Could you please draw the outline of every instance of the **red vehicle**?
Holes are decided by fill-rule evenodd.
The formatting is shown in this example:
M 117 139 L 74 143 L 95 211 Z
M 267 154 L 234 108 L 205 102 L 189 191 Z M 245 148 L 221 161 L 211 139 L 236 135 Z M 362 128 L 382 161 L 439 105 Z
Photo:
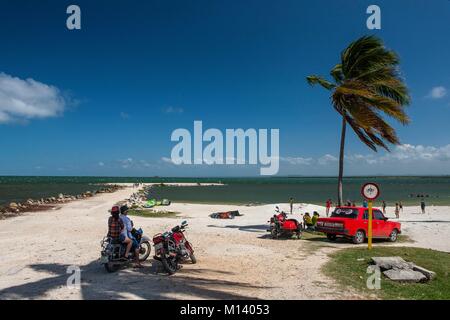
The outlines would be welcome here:
M 188 225 L 186 221 L 183 221 L 180 225 L 173 228 L 169 231 L 162 234 L 156 234 L 153 238 L 155 253 L 154 259 L 161 261 L 164 268 L 170 275 L 174 274 L 179 268 L 179 263 L 183 261 L 190 260 L 194 264 L 197 262 L 192 245 L 186 238 L 184 235 L 184 231 Z
M 276 210 L 278 214 L 276 214 L 270 219 L 269 224 L 270 222 L 269 229 L 266 231 L 270 232 L 273 239 L 276 239 L 282 236 L 287 237 L 292 237 L 294 234 L 299 240 L 301 237 L 302 228 L 300 223 L 295 219 L 287 219 L 287 214 L 284 212 L 279 213 L 278 206 Z
M 319 218 L 317 222 L 316 229 L 317 231 L 325 233 L 330 241 L 334 241 L 337 236 L 341 236 L 352 239 L 354 243 L 359 244 L 364 242 L 368 233 L 368 209 L 363 207 L 339 207 L 335 209 L 330 218 Z M 396 241 L 398 236 L 401 232 L 401 223 L 389 221 L 388 220 L 379 209 L 374 208 L 372 218 L 372 238 L 387 239 L 392 242 Z

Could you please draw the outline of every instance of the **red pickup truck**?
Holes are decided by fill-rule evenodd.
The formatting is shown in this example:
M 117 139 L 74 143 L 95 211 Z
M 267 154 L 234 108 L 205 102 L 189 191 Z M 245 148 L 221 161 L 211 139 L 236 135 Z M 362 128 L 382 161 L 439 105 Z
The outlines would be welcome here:
M 319 218 L 316 227 L 316 231 L 325 233 L 330 241 L 334 241 L 337 236 L 341 236 L 352 239 L 354 243 L 359 244 L 364 242 L 368 233 L 368 209 L 363 207 L 338 207 L 333 212 L 330 218 Z M 396 241 L 398 236 L 401 232 L 401 224 L 398 222 L 386 221 L 388 220 L 379 209 L 374 208 L 372 216 L 372 232 L 373 238 L 387 239 L 392 242 Z

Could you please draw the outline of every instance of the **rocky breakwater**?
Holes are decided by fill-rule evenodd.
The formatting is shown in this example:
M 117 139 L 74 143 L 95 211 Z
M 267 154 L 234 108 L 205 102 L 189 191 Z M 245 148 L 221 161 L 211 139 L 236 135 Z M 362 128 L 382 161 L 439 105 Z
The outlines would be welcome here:
M 123 188 L 123 186 L 117 185 L 107 185 L 95 191 L 87 191 L 83 193 L 75 195 L 69 195 L 61 193 L 57 196 L 48 197 L 39 199 L 29 199 L 23 202 L 12 202 L 7 205 L 0 207 L 0 219 L 18 215 L 24 212 L 30 212 L 47 210 L 53 208 L 57 208 L 61 204 L 73 201 L 80 200 L 93 197 L 97 194 L 108 193 L 112 193 L 118 190 Z

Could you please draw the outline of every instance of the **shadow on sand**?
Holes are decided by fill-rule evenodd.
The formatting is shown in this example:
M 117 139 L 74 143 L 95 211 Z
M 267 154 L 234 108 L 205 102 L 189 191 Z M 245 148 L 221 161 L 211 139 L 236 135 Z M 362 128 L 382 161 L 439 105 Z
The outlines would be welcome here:
M 252 232 L 258 232 L 258 233 L 262 232 L 266 232 L 268 228 L 268 225 L 266 224 L 262 225 L 248 225 L 244 226 L 232 225 L 221 226 L 213 225 L 209 225 L 206 227 L 217 228 L 224 228 L 237 229 L 241 231 Z
M 183 269 L 175 275 L 169 276 L 163 272 L 162 267 L 158 262 L 152 261 L 151 265 L 141 269 L 124 269 L 112 274 L 106 272 L 97 260 L 81 267 L 81 293 L 82 299 L 99 299 L 103 300 L 132 298 L 143 299 L 174 299 L 174 294 L 184 293 L 197 299 L 226 299 L 230 300 L 241 299 L 255 299 L 255 297 L 229 292 L 250 289 L 258 289 L 267 288 L 244 283 L 224 280 L 205 278 L 202 274 L 230 275 L 234 273 L 204 269 Z M 69 275 L 66 270 L 70 265 L 58 264 L 36 264 L 27 266 L 37 272 L 45 272 L 46 278 L 0 290 L 0 299 L 46 299 L 51 290 L 65 288 Z

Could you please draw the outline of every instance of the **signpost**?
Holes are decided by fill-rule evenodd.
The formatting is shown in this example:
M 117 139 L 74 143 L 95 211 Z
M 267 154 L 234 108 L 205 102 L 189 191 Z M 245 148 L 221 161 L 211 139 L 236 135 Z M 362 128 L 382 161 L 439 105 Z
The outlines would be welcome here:
M 379 197 L 380 193 L 380 189 L 378 185 L 374 183 L 367 183 L 362 186 L 361 193 L 364 198 L 368 201 L 368 249 L 371 250 L 372 248 L 372 210 L 373 200 L 377 199 Z

